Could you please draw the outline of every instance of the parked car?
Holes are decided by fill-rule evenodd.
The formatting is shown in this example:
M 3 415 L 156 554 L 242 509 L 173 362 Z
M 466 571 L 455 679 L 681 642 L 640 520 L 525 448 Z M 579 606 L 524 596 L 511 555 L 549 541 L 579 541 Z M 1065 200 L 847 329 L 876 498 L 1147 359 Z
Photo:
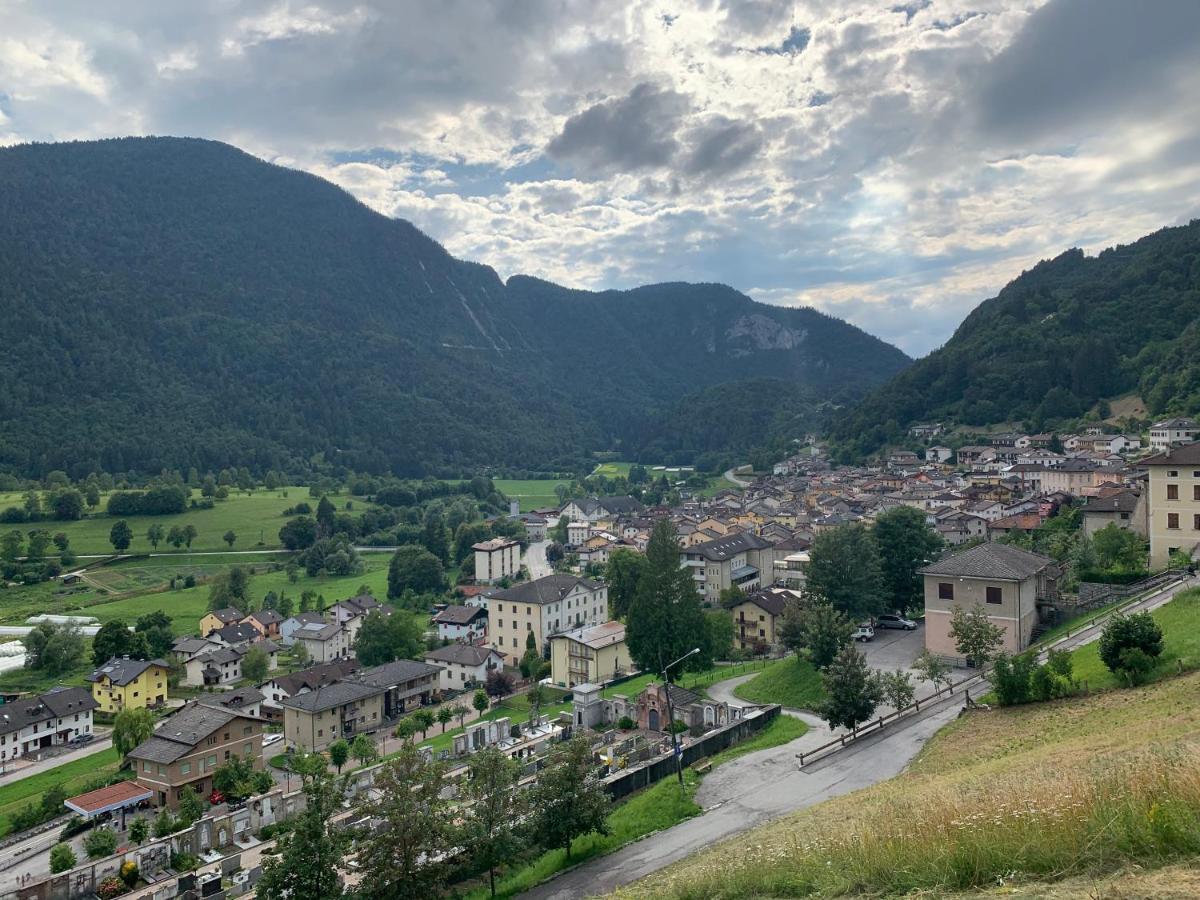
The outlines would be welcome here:
M 867 642 L 873 640 L 875 634 L 873 626 L 869 622 L 859 624 L 852 635 L 854 640 L 862 642 Z
M 264 748 L 283 740 L 284 734 L 275 732 L 277 733 L 270 733 L 264 734 L 262 744 Z
M 911 631 L 917 629 L 917 623 L 901 616 L 892 614 L 885 614 L 876 617 L 874 627 L 878 629 L 898 629 Z
M 79 746 L 89 743 L 95 739 L 95 735 L 91 733 L 82 733 L 70 739 L 69 744 Z

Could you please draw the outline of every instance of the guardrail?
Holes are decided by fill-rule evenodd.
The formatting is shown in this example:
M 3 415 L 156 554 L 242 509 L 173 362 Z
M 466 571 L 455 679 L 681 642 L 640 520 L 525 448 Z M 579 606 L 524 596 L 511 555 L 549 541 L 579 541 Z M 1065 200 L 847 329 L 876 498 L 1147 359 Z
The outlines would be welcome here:
M 957 682 L 938 688 L 931 696 L 856 727 L 846 734 L 806 752 L 796 754 L 797 764 L 801 767 L 817 758 L 843 748 L 865 736 L 882 730 L 885 725 L 920 711 L 923 705 L 926 709 L 950 698 L 956 690 L 962 689 L 964 693 L 974 684 L 984 682 L 991 671 L 990 667 L 981 670 Z M 1090 619 L 1087 623 L 1076 629 L 1068 632 L 1046 645 L 1032 645 L 1028 650 L 1035 650 L 1038 656 L 1049 651 L 1082 632 L 1096 627 L 1114 616 L 1149 599 L 1152 595 L 1161 593 L 1187 581 L 1190 576 L 1185 572 L 1178 572 L 1171 579 L 1156 575 L 1157 582 L 1120 605 Z

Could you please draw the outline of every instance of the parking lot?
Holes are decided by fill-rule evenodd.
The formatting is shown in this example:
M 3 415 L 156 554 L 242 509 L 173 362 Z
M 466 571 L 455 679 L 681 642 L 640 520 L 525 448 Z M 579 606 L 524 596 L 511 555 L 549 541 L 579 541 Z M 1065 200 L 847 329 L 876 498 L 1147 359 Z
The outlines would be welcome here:
M 875 669 L 889 670 L 902 669 L 910 670 L 913 662 L 924 648 L 923 625 L 919 624 L 915 631 L 890 630 L 876 629 L 874 640 L 857 645 L 865 652 L 868 663 Z

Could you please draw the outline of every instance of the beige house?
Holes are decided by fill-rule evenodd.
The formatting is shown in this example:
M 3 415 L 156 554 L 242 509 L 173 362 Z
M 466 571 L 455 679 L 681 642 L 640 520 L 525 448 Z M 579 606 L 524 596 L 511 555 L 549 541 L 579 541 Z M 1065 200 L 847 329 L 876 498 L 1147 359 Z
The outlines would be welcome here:
M 427 652 L 422 656 L 425 663 L 441 668 L 438 685 L 442 691 L 460 691 L 484 684 L 490 671 L 503 669 L 504 657 L 495 648 L 477 646 L 472 644 L 453 643 Z
M 1012 546 L 991 542 L 949 555 L 919 570 L 924 577 L 925 599 L 925 646 L 933 654 L 963 664 L 950 631 L 951 613 L 956 606 L 969 612 L 977 608 L 985 609 L 990 620 L 1005 631 L 1002 648 L 1005 652 L 1016 653 L 1028 647 L 1038 616 L 1037 601 L 1054 597 L 1058 572 L 1052 559 Z
M 731 608 L 734 627 L 734 647 L 738 649 L 751 650 L 776 646 L 779 642 L 779 635 L 786 600 L 790 592 L 782 590 L 766 590 L 753 592 L 742 602 Z
M 338 739 L 352 740 L 357 734 L 373 732 L 383 725 L 383 689 L 353 681 L 341 681 L 282 700 L 285 739 L 291 745 L 309 752 L 321 751 Z
M 710 605 L 718 604 L 722 590 L 735 586 L 745 592 L 757 590 L 763 583 L 764 573 L 768 581 L 773 578 L 774 555 L 769 552 L 773 545 L 768 541 L 749 532 L 736 531 L 716 539 L 681 549 L 681 565 L 689 569 L 704 600 Z
M 191 786 L 202 798 L 212 793 L 212 773 L 236 756 L 249 760 L 255 769 L 262 769 L 262 720 L 240 711 L 192 702 L 170 717 L 147 739 L 126 755 L 139 784 L 155 792 L 155 803 L 159 806 L 177 807 L 182 789 Z
M 499 650 L 510 664 L 517 665 L 525 652 L 527 635 L 532 633 L 539 653 L 543 652 L 545 642 L 551 635 L 573 627 L 599 624 L 608 621 L 607 586 L 579 576 L 555 574 L 505 589 L 492 591 L 485 595 L 489 625 L 489 645 Z
M 1120 528 L 1132 530 L 1144 538 L 1148 532 L 1148 505 L 1137 491 L 1125 490 L 1092 499 L 1081 509 L 1083 531 L 1090 537 L 1110 524 L 1114 524 Z
M 551 676 L 555 684 L 566 688 L 585 683 L 603 684 L 622 674 L 632 671 L 633 666 L 625 640 L 625 627 L 621 622 L 611 621 L 599 625 L 579 628 L 553 635 L 550 639 L 551 647 Z
M 1151 569 L 1160 569 L 1166 566 L 1172 553 L 1178 551 L 1195 558 L 1200 535 L 1200 442 L 1167 449 L 1138 463 L 1149 471 L 1149 485 L 1147 489 Z
M 473 545 L 475 560 L 475 578 L 477 582 L 492 584 L 503 578 L 513 578 L 519 573 L 521 566 L 521 549 L 518 541 L 506 538 L 495 538 L 490 540 Z

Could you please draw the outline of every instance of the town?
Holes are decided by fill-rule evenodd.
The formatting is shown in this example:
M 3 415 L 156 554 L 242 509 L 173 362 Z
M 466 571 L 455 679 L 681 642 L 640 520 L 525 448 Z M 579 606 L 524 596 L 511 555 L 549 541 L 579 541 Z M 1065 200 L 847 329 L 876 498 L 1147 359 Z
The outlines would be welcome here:
M 386 597 L 365 591 L 297 611 L 272 593 L 260 604 L 227 573 L 211 580 L 208 608 L 186 634 L 160 613 L 132 627 L 83 615 L 35 616 L 42 654 L 55 636 L 86 629 L 96 662 L 84 685 L 6 697 L 0 741 L 5 780 L 54 777 L 57 765 L 116 750 L 121 765 L 102 784 L 71 796 L 52 788 L 13 821 L 3 878 L 22 899 L 89 895 L 173 897 L 215 883 L 237 895 L 260 883 L 288 828 L 328 800 L 334 775 L 350 809 L 320 811 L 340 822 L 385 821 L 392 801 L 374 785 L 405 775 L 414 790 L 427 783 L 446 825 L 483 803 L 509 821 L 493 825 L 511 844 L 554 849 L 590 832 L 604 833 L 608 805 L 684 773 L 698 779 L 736 747 L 813 746 L 819 735 L 840 743 L 922 709 L 959 707 L 984 669 L 1007 668 L 1028 649 L 1125 598 L 1174 593 L 1189 584 L 1200 528 L 1200 426 L 1188 419 L 1151 423 L 1146 435 L 989 433 L 950 449 L 941 424 L 914 426 L 911 435 L 924 451 L 897 450 L 870 466 L 834 466 L 811 437 L 764 473 L 735 469 L 703 493 L 691 469 L 630 465 L 620 475 L 560 484 L 563 501 L 522 511 L 518 499 L 480 525 L 459 525 L 463 569 L 443 599 L 434 594 L 419 639 L 388 646 L 389 632 L 414 627 L 413 592 L 392 577 L 430 549 L 417 543 L 394 552 Z M 468 847 L 432 825 L 412 879 L 434 891 L 486 868 L 511 878 L 507 857 L 489 855 L 495 832 Z M 548 782 L 572 796 L 582 815 L 567 833 L 521 831 L 538 819 L 514 799 Z M 349 885 L 371 876 L 363 836 L 341 849 L 335 877 Z M 119 553 L 58 576 L 74 584 L 120 559 Z M 337 525 L 319 509 L 311 540 L 337 540 Z M 627 494 L 586 494 L 592 480 Z M 475 790 L 482 773 L 508 787 Z M 292 518 L 280 532 L 307 531 Z

